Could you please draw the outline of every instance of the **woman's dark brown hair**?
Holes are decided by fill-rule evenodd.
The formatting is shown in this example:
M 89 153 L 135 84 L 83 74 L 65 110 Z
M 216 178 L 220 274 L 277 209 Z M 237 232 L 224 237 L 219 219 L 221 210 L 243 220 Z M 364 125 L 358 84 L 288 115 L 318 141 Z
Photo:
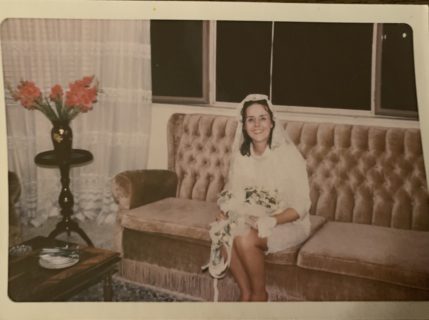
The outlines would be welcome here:
M 250 149 L 251 141 L 252 141 L 250 137 L 247 133 L 245 129 L 246 112 L 247 108 L 254 104 L 259 104 L 263 106 L 268 113 L 273 124 L 272 128 L 271 129 L 269 137 L 268 142 L 269 147 L 271 148 L 272 135 L 274 127 L 275 127 L 275 122 L 273 118 L 273 113 L 269 106 L 268 102 L 264 99 L 262 100 L 250 101 L 246 101 L 243 105 L 241 112 L 242 131 L 243 137 L 243 142 L 241 146 L 240 147 L 240 153 L 244 156 L 250 156 Z

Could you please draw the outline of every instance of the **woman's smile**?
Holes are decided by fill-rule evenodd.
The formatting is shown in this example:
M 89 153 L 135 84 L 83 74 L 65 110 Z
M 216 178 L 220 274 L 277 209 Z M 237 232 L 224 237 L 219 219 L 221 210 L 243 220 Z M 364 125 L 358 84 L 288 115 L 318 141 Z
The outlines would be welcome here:
M 270 116 L 263 105 L 256 103 L 247 108 L 246 112 L 245 125 L 245 129 L 249 136 L 252 140 L 253 144 L 261 144 L 264 148 L 268 143 L 270 134 L 273 124 Z

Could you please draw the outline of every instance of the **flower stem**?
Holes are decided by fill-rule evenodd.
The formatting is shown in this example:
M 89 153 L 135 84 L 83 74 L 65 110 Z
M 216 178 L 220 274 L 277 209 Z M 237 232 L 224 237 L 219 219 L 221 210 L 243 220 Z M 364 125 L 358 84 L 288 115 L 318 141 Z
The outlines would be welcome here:
M 69 113 L 67 107 L 66 108 L 65 103 L 62 103 L 62 114 L 64 118 L 64 119 L 69 120 L 70 120 Z
M 36 102 L 36 108 L 46 115 L 51 122 L 58 121 L 59 119 L 58 117 L 52 109 L 49 104 L 45 104 L 41 102 L 37 101 Z
M 56 100 L 55 101 L 56 110 L 58 115 L 59 120 L 64 120 L 66 119 L 63 119 L 62 110 L 62 103 L 60 101 Z
M 71 112 L 69 114 L 69 119 L 71 120 L 75 118 L 80 112 L 79 108 L 73 108 Z

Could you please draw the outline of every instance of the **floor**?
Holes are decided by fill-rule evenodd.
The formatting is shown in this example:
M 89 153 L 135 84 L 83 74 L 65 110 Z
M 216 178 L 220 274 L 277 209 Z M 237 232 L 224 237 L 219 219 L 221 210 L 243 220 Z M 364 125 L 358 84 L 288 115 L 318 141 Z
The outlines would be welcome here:
M 186 296 L 147 286 L 144 286 L 120 277 L 121 276 L 114 275 L 112 280 L 113 292 L 113 297 L 112 301 L 125 302 L 169 302 L 196 301 L 196 300 Z M 104 301 L 103 288 L 103 283 L 99 283 L 83 291 L 72 297 L 69 301 Z

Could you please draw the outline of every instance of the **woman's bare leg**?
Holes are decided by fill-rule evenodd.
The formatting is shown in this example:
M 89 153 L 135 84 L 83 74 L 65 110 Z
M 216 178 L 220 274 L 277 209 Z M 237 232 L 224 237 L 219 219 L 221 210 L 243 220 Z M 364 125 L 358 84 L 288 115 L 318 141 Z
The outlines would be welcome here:
M 251 229 L 246 235 L 241 236 L 237 236 L 234 240 L 235 249 L 239 259 L 241 262 L 250 280 L 251 294 L 250 301 L 267 301 L 268 295 L 266 291 L 265 274 L 265 256 L 264 252 L 267 248 L 267 238 L 259 238 L 255 229 Z
M 230 270 L 235 280 L 239 287 L 240 291 L 240 301 L 250 301 L 251 295 L 251 291 L 250 280 L 243 265 L 238 256 L 234 244 L 231 251 Z M 225 260 L 226 258 L 226 251 L 223 246 L 222 254 Z

